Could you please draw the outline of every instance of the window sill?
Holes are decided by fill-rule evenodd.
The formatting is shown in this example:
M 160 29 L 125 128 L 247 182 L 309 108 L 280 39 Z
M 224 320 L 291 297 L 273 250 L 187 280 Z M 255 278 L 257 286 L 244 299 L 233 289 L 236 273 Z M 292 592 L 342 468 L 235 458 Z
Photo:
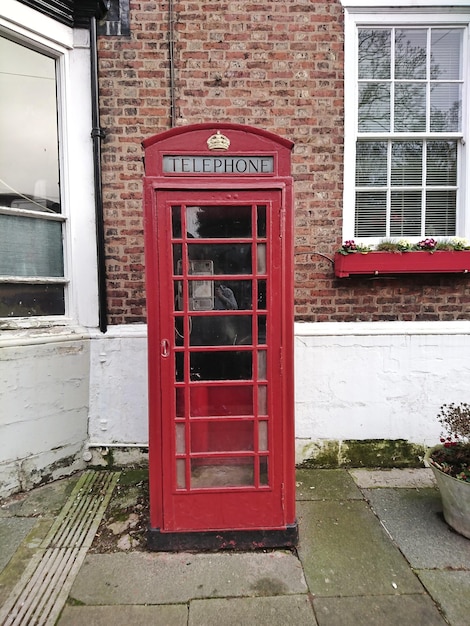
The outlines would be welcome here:
M 470 269 L 470 250 L 464 251 L 437 251 L 433 252 L 425 251 L 395 252 L 372 251 L 365 253 L 353 253 L 345 255 L 339 253 L 335 253 L 334 265 L 336 278 L 344 278 L 353 275 L 374 275 L 428 273 L 468 273 Z

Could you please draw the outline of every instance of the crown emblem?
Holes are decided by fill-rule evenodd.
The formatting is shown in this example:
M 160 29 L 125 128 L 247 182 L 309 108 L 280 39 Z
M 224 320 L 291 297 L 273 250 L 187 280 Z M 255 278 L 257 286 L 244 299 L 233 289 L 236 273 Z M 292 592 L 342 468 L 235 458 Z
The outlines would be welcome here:
M 230 140 L 226 136 L 221 134 L 219 130 L 216 133 L 208 138 L 207 143 L 209 150 L 227 150 L 230 145 Z

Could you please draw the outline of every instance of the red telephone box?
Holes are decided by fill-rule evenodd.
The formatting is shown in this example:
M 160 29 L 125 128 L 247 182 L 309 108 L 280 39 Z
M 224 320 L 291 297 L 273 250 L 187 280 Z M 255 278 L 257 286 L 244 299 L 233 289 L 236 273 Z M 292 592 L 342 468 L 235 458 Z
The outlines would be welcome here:
M 144 198 L 148 323 L 149 381 L 149 455 L 150 511 L 149 549 L 157 550 L 210 549 L 242 549 L 295 545 L 298 533 L 295 512 L 293 376 L 293 286 L 291 142 L 267 132 L 231 123 L 208 123 L 176 128 L 144 140 L 145 158 Z

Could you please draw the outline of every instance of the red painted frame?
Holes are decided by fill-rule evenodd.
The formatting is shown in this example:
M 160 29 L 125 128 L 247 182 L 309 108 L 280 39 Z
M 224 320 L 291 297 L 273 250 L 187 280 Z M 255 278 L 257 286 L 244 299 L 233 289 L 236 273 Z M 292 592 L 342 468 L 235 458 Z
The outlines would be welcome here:
M 419 251 L 397 252 L 371 251 L 367 253 L 351 253 L 346 255 L 335 253 L 334 264 L 336 277 L 343 278 L 353 275 L 372 275 L 426 273 L 468 273 L 470 269 L 470 251 Z
M 197 535 L 212 533 L 218 537 L 218 547 L 251 547 L 239 535 L 228 546 L 220 544 L 221 533 L 246 532 L 259 532 L 263 539 L 255 542 L 258 547 L 265 545 L 292 545 L 292 529 L 295 525 L 294 390 L 293 364 L 293 206 L 290 158 L 292 143 L 267 132 L 234 124 L 200 124 L 168 131 L 144 141 L 146 173 L 144 181 L 144 197 L 148 330 L 150 533 L 159 536 L 152 542 L 155 549 L 172 549 L 183 544 L 176 538 L 173 542 L 161 537 L 168 534 L 182 537 L 195 534 L 194 547 L 199 546 Z M 266 202 L 274 211 L 274 218 L 269 229 L 271 250 L 270 263 L 274 289 L 268 296 L 268 313 L 272 321 L 268 342 L 275 344 L 268 367 L 271 377 L 270 411 L 272 459 L 270 486 L 259 488 L 201 489 L 183 493 L 175 488 L 175 473 L 168 464 L 175 458 L 173 423 L 175 415 L 174 394 L 168 392 L 175 386 L 174 371 L 162 357 L 162 345 L 173 332 L 172 303 L 166 290 L 172 279 L 170 236 L 171 230 L 168 207 L 177 203 L 205 203 L 227 201 L 237 204 Z M 164 174 L 161 161 L 164 154 L 183 154 L 212 155 L 207 146 L 207 138 L 218 131 L 230 138 L 229 155 L 274 155 L 274 172 L 263 176 L 218 175 L 192 176 Z M 275 536 L 272 543 L 266 538 L 271 530 Z

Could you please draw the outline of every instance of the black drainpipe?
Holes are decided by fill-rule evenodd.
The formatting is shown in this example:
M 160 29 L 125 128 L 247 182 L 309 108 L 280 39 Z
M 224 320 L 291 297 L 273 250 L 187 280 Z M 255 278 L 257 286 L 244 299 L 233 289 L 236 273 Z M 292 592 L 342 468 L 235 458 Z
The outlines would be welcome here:
M 104 130 L 100 127 L 99 112 L 98 56 L 97 49 L 97 36 L 96 17 L 91 17 L 90 22 L 90 45 L 91 67 L 91 91 L 92 125 L 91 135 L 93 143 L 94 178 L 95 213 L 97 245 L 98 295 L 99 301 L 99 328 L 104 334 L 107 330 L 107 304 L 106 281 L 105 244 L 103 210 L 101 165 L 101 141 L 105 136 Z

